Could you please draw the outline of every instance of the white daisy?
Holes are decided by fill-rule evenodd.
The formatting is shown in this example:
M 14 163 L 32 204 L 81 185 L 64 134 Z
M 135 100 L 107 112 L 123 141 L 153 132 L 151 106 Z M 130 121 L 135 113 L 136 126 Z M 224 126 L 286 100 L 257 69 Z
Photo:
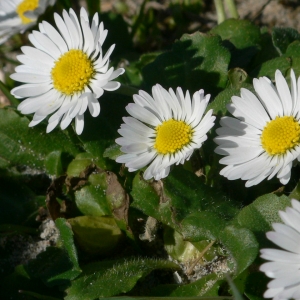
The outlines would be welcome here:
M 209 101 L 210 95 L 205 96 L 203 90 L 195 92 L 191 100 L 191 98 L 188 90 L 184 96 L 182 89 L 178 87 L 175 93 L 171 87 L 168 91 L 158 84 L 152 87 L 152 93 L 153 97 L 144 91 L 140 90 L 138 95 L 133 96 L 134 103 L 129 104 L 126 108 L 127 112 L 133 117 L 123 117 L 124 123 L 118 131 L 123 137 L 116 139 L 117 143 L 122 146 L 120 150 L 126 154 L 120 156 L 115 160 L 120 163 L 124 163 L 128 167 L 130 172 L 138 170 L 149 164 L 143 175 L 146 180 L 153 177 L 157 180 L 165 177 L 169 174 L 170 166 L 174 164 L 182 164 L 191 157 L 194 150 L 201 147 L 202 143 L 207 139 L 206 133 L 213 127 L 215 118 L 212 114 L 212 110 L 209 110 L 203 118 L 202 117 Z
M 22 33 L 29 28 L 35 25 L 37 18 L 42 14 L 43 14 L 47 7 L 54 4 L 56 0 L 0 0 L 0 45 L 8 39 L 8 38 L 17 33 Z
M 23 65 L 16 67 L 16 73 L 12 74 L 10 78 L 27 84 L 15 88 L 10 92 L 17 98 L 28 98 L 17 107 L 24 114 L 35 113 L 29 126 L 35 126 L 49 115 L 54 113 L 48 120 L 47 132 L 51 131 L 60 123 L 61 129 L 65 129 L 75 117 L 75 125 L 77 134 L 81 134 L 84 126 L 84 120 L 83 115 L 88 106 L 90 113 L 94 118 L 100 114 L 100 105 L 97 99 L 103 95 L 104 90 L 111 91 L 119 89 L 120 83 L 112 80 L 124 73 L 124 69 L 120 68 L 114 71 L 113 67 L 109 68 L 109 58 L 115 45 L 111 46 L 104 56 L 102 46 L 107 34 L 102 22 L 99 24 L 98 14 L 95 14 L 90 27 L 87 11 L 83 7 L 80 12 L 80 21 L 71 8 L 69 13 L 63 10 L 63 19 L 55 12 L 54 17 L 59 32 L 51 25 L 44 21 L 39 24 L 40 31 L 33 31 L 29 38 L 34 47 L 25 46 L 21 48 L 24 54 L 17 57 Z
M 286 184 L 290 179 L 292 165 L 294 160 L 300 159 L 300 126 L 299 122 L 300 118 L 300 84 L 298 78 L 298 86 L 293 69 L 291 72 L 291 92 L 289 89 L 287 82 L 279 70 L 275 72 L 276 88 L 268 78 L 264 77 L 253 80 L 254 88 L 256 92 L 257 96 L 248 90 L 243 88 L 241 90 L 241 97 L 233 96 L 231 104 L 227 105 L 228 111 L 236 118 L 228 117 L 223 117 L 220 122 L 222 127 L 215 130 L 219 136 L 214 141 L 219 145 L 215 150 L 216 153 L 227 156 L 219 161 L 227 166 L 221 170 L 220 174 L 226 177 L 230 180 L 234 180 L 240 178 L 246 181 L 246 188 L 257 184 L 266 178 L 270 179 L 276 175 L 282 184 Z
M 300 205 L 299 201 L 292 199 L 292 207 L 287 207 L 285 212 L 279 210 L 279 214 L 284 224 L 276 223 L 272 224 L 274 231 L 268 232 L 266 234 L 268 239 L 284 250 L 274 249 L 261 249 L 261 258 L 271 261 L 261 265 L 260 270 L 266 274 L 269 277 L 273 279 L 267 285 L 268 289 L 264 294 L 264 298 L 273 298 L 274 300 L 295 299 L 300 299 Z

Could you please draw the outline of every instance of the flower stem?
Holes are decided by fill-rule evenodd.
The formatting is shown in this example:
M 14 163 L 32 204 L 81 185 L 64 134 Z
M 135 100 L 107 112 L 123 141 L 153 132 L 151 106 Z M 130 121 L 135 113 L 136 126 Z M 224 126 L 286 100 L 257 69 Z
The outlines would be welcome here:
M 238 12 L 236 6 L 235 1 L 233 0 L 225 0 L 225 3 L 232 18 L 239 18 Z
M 222 23 L 226 18 L 225 13 L 223 2 L 223 0 L 214 0 L 215 5 L 217 13 L 218 24 Z
M 120 88 L 115 91 L 115 93 L 121 94 L 126 96 L 130 96 L 130 97 L 134 95 L 134 94 L 138 94 L 138 92 L 139 90 L 133 87 L 121 84 Z

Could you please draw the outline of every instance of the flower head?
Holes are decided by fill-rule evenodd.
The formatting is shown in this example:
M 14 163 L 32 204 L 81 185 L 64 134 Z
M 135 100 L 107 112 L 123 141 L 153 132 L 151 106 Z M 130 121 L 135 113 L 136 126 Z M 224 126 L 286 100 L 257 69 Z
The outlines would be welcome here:
M 23 55 L 18 56 L 18 60 L 24 64 L 16 68 L 16 73 L 12 74 L 10 78 L 27 84 L 15 88 L 10 92 L 17 98 L 27 98 L 17 108 L 24 114 L 35 113 L 29 126 L 35 126 L 52 113 L 48 121 L 47 133 L 51 131 L 60 123 L 61 129 L 65 129 L 75 117 L 75 125 L 77 134 L 81 134 L 84 126 L 84 113 L 88 107 L 93 118 L 100 114 L 100 105 L 97 99 L 103 95 L 104 90 L 111 91 L 118 89 L 121 84 L 112 80 L 124 73 L 124 69 L 120 68 L 114 71 L 113 67 L 109 68 L 109 58 L 115 45 L 111 46 L 104 56 L 102 46 L 107 35 L 102 22 L 99 24 L 98 13 L 94 16 L 90 27 L 87 12 L 82 7 L 79 21 L 72 8 L 68 13 L 63 10 L 63 19 L 55 12 L 54 17 L 59 32 L 51 25 L 44 21 L 39 24 L 40 31 L 34 31 L 29 36 L 30 41 L 36 47 L 22 46 Z
M 123 137 L 116 139 L 117 143 L 122 146 L 120 150 L 127 154 L 117 157 L 116 162 L 123 163 L 129 168 L 129 171 L 135 171 L 144 167 L 150 164 L 144 173 L 144 179 L 150 179 L 153 177 L 157 180 L 165 177 L 169 174 L 170 166 L 174 164 L 184 163 L 184 161 L 189 159 L 195 149 L 200 148 L 202 144 L 207 138 L 206 133 L 213 127 L 215 118 L 212 114 L 212 110 L 209 110 L 203 118 L 203 115 L 211 95 L 205 95 L 203 90 L 195 92 L 191 100 L 188 90 L 185 96 L 181 88 L 177 88 L 176 93 L 170 87 L 169 92 L 158 84 L 152 87 L 152 96 L 145 92 L 140 90 L 138 95 L 133 96 L 134 103 L 129 104 L 126 108 L 127 112 L 133 117 L 123 117 L 124 123 L 118 131 Z
M 287 207 L 285 212 L 279 210 L 279 214 L 284 224 L 276 223 L 272 224 L 274 231 L 267 232 L 267 238 L 283 250 L 275 249 L 261 249 L 261 257 L 270 261 L 260 266 L 260 270 L 272 279 L 268 284 L 268 289 L 264 294 L 264 298 L 273 298 L 274 300 L 295 299 L 300 299 L 300 205 L 299 201 L 292 199 L 291 203 L 293 207 Z
M 37 19 L 39 15 L 43 14 L 47 7 L 54 4 L 56 0 L 2 0 L 0 3 L 0 45 L 4 42 L 11 36 L 17 33 L 22 33 L 29 28 L 35 25 Z
M 253 80 L 254 88 L 256 92 L 257 96 L 248 90 L 243 88 L 241 90 L 241 97 L 232 96 L 232 103 L 227 106 L 228 110 L 235 118 L 229 117 L 223 117 L 220 122 L 222 127 L 215 130 L 219 136 L 215 138 L 215 142 L 219 145 L 214 152 L 226 156 L 219 161 L 227 166 L 221 170 L 220 174 L 231 180 L 240 178 L 247 181 L 246 186 L 248 187 L 259 183 L 266 178 L 270 179 L 276 175 L 282 184 L 287 184 L 290 178 L 293 161 L 300 158 L 300 90 L 299 78 L 297 86 L 295 74 L 291 70 L 291 91 L 281 72 L 278 69 L 275 74 L 276 88 L 268 78 L 264 77 Z

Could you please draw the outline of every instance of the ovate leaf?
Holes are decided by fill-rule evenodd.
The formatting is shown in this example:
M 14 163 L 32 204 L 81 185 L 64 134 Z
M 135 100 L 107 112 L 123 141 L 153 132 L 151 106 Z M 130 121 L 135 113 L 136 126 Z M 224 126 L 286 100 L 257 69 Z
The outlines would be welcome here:
M 285 53 L 289 45 L 293 42 L 297 40 L 300 40 L 300 36 L 299 32 L 295 29 L 291 28 L 274 28 L 272 32 L 272 35 L 273 43 L 279 54 L 282 55 Z
M 236 276 L 243 272 L 255 259 L 258 253 L 259 246 L 253 233 L 249 230 L 245 228 L 240 228 L 236 226 L 230 225 L 225 228 L 220 234 L 220 240 L 227 250 L 231 255 L 236 264 L 236 270 L 235 274 Z
M 249 229 L 255 232 L 265 232 L 271 229 L 271 224 L 277 222 L 281 222 L 278 212 L 280 210 L 285 210 L 286 207 L 291 205 L 290 199 L 286 196 L 279 197 L 274 194 L 267 194 L 258 198 L 252 203 L 241 210 L 237 217 L 237 220 L 240 225 Z
M 122 234 L 113 217 L 101 217 L 81 216 L 67 220 L 71 225 L 76 239 L 81 248 L 85 251 L 91 254 L 104 254 L 109 252 L 113 250 L 121 239 Z
M 36 169 L 45 170 L 45 160 L 50 153 L 57 151 L 74 156 L 80 151 L 68 135 L 66 131 L 63 132 L 58 129 L 47 135 L 45 126 L 41 124 L 32 128 L 27 127 L 30 121 L 27 117 L 19 115 L 14 109 L 10 108 L 0 109 L 0 168 L 4 168 L 19 165 L 24 165 Z
M 67 291 L 67 295 L 65 300 L 76 300 L 97 299 L 101 297 L 109 297 L 130 291 L 135 285 L 139 279 L 146 276 L 152 271 L 156 269 L 169 269 L 178 270 L 180 266 L 170 261 L 166 261 L 151 259 L 136 259 L 120 262 L 116 262 L 109 266 L 110 262 L 106 261 L 97 264 L 93 273 L 89 270 L 88 274 L 84 274 L 72 283 L 71 287 Z
M 188 89 L 192 93 L 204 87 L 206 93 L 210 93 L 214 95 L 219 91 L 226 86 L 228 65 L 230 60 L 230 54 L 228 50 L 222 46 L 221 40 L 219 36 L 208 35 L 197 32 L 190 35 L 186 34 L 182 36 L 180 40 L 175 42 L 171 50 L 160 55 L 156 58 L 154 62 L 146 66 L 143 71 L 144 78 L 149 88 L 158 83 L 167 88 L 171 87 L 175 89 L 179 86 L 184 88 L 184 90 Z

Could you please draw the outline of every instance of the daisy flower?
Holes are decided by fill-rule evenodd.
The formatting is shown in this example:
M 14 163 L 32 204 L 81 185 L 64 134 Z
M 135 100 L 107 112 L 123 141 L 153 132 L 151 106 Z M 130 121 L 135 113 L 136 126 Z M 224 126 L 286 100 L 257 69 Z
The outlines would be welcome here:
M 144 167 L 149 164 L 143 175 L 146 180 L 153 177 L 157 180 L 166 177 L 169 173 L 171 165 L 182 163 L 190 158 L 194 150 L 200 148 L 202 144 L 207 138 L 207 132 L 213 127 L 215 118 L 212 114 L 212 110 L 209 110 L 203 118 L 203 115 L 211 95 L 205 95 L 203 90 L 196 91 L 191 99 L 189 92 L 188 90 L 185 95 L 179 86 L 175 93 L 171 87 L 168 91 L 158 84 L 152 87 L 152 96 L 145 92 L 140 90 L 138 95 L 133 96 L 134 103 L 130 103 L 126 108 L 127 112 L 133 117 L 123 117 L 124 123 L 118 131 L 122 137 L 116 139 L 116 143 L 122 146 L 120 150 L 126 154 L 120 156 L 115 160 L 120 163 L 124 163 L 128 167 L 130 172 L 135 171 Z
M 29 127 L 35 126 L 52 113 L 48 121 L 47 133 L 51 131 L 60 123 L 61 129 L 65 129 L 75 117 L 76 134 L 81 134 L 84 126 L 84 113 L 87 107 L 94 118 L 100 114 L 100 105 L 97 99 L 103 95 L 104 91 L 112 91 L 118 89 L 121 84 L 113 80 L 125 71 L 122 67 L 114 71 L 113 67 L 109 68 L 109 58 L 115 45 L 111 46 L 103 56 L 102 46 L 107 34 L 102 22 L 99 24 L 98 14 L 95 14 L 90 26 L 86 10 L 81 8 L 79 21 L 72 8 L 68 13 L 63 10 L 63 19 L 55 12 L 54 17 L 58 31 L 51 25 L 44 21 L 39 24 L 39 31 L 34 31 L 29 36 L 30 41 L 35 47 L 24 46 L 21 49 L 24 54 L 17 57 L 23 65 L 17 67 L 15 73 L 10 76 L 14 80 L 26 83 L 13 89 L 11 93 L 17 98 L 28 98 L 19 104 L 18 109 L 24 114 L 35 113 Z
M 291 203 L 293 207 L 287 207 L 285 212 L 279 210 L 279 214 L 284 224 L 276 223 L 272 224 L 274 231 L 268 232 L 266 234 L 268 239 L 283 250 L 275 249 L 261 249 L 261 257 L 269 261 L 260 266 L 260 270 L 273 279 L 267 284 L 268 289 L 264 294 L 264 298 L 273 298 L 274 300 L 295 299 L 300 299 L 300 205 L 299 201 L 292 199 Z
M 228 166 L 221 170 L 220 174 L 226 177 L 230 180 L 240 179 L 247 180 L 246 187 L 250 187 L 259 183 L 266 178 L 270 179 L 276 175 L 282 184 L 287 184 L 290 179 L 293 161 L 300 158 L 300 126 L 299 122 L 300 116 L 300 84 L 298 78 L 298 87 L 293 69 L 291 72 L 291 91 L 281 72 L 278 69 L 275 74 L 276 88 L 268 78 L 262 77 L 258 79 L 254 79 L 253 83 L 257 96 L 248 90 L 243 88 L 241 90 L 241 97 L 233 96 L 231 104 L 227 105 L 227 110 L 236 118 L 228 117 L 222 117 L 220 123 L 222 127 L 216 130 L 218 136 L 214 140 L 219 145 L 215 150 L 216 154 L 225 155 L 219 162 Z
M 56 0 L 0 0 L 0 44 L 4 43 L 8 38 L 17 33 L 22 33 L 35 24 L 37 19 L 39 15 L 43 14 L 47 7 L 54 4 Z

